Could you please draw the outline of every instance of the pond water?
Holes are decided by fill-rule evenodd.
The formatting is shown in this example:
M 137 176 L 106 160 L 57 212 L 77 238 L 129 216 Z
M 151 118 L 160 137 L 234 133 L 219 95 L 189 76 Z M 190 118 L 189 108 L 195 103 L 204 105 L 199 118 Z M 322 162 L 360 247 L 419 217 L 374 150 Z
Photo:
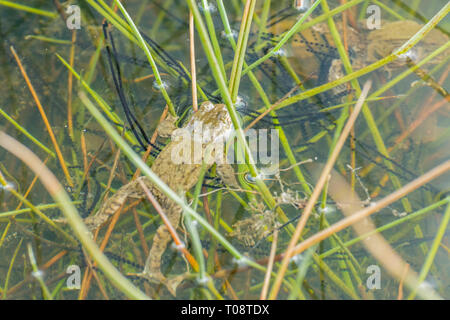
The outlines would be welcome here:
M 344 177 L 348 185 L 338 187 L 354 190 L 361 200 L 360 207 L 369 207 L 448 159 L 450 155 L 449 134 L 448 72 L 450 20 L 445 18 L 405 56 L 361 74 L 355 80 L 316 93 L 314 89 L 354 71 L 361 70 L 389 55 L 401 46 L 446 5 L 448 1 L 377 1 L 379 21 L 368 8 L 369 1 L 323 1 L 299 29 L 276 54 L 242 76 L 235 107 L 243 129 L 274 103 L 280 105 L 253 126 L 261 144 L 262 135 L 276 128 L 279 151 L 278 173 L 263 176 L 268 194 L 260 191 L 244 164 L 232 164 L 240 188 L 228 188 L 216 175 L 215 167 L 206 173 L 197 211 L 242 254 L 266 266 L 274 238 L 274 229 L 278 230 L 276 253 L 284 252 L 324 164 L 366 80 L 372 80 L 369 98 L 337 160 L 333 174 Z M 78 96 L 83 87 L 77 76 L 72 75 L 59 57 L 68 62 L 96 94 L 88 93 L 89 100 L 95 101 L 95 94 L 105 102 L 103 113 L 136 152 L 143 156 L 166 105 L 166 100 L 142 49 L 128 37 L 122 24 L 111 24 L 105 29 L 112 37 L 115 47 L 110 61 L 102 27 L 104 20 L 103 1 L 55 1 L 31 0 L 22 2 L 34 12 L 0 3 L 0 129 L 26 146 L 45 162 L 64 187 L 83 218 L 101 208 L 106 188 L 111 188 L 108 196 L 131 180 L 136 169 L 89 112 Z M 44 299 L 45 295 L 33 274 L 27 246 L 31 246 L 45 283 L 54 299 L 125 299 L 125 294 L 115 287 L 98 267 L 93 279 L 85 253 L 42 219 L 42 215 L 55 219 L 64 216 L 48 192 L 29 168 L 10 153 L 0 147 L 0 177 L 7 185 L 0 185 L 0 297 L 7 299 Z M 305 252 L 289 265 L 278 299 L 397 299 L 401 285 L 364 246 L 352 228 L 347 228 L 322 242 L 312 251 Z M 449 174 L 445 173 L 374 214 L 371 218 L 385 239 L 416 272 L 424 272 L 426 283 L 443 298 L 450 298 L 449 236 L 444 217 L 448 208 Z M 144 35 L 158 66 L 164 86 L 182 126 L 191 113 L 192 103 L 188 5 L 182 0 L 129 1 L 122 1 L 133 20 Z M 231 253 L 204 228 L 198 228 L 207 273 L 212 277 L 217 296 L 196 279 L 196 273 L 173 245 L 162 256 L 162 272 L 167 275 L 183 274 L 188 269 L 192 275 L 177 287 L 176 298 L 193 299 L 218 298 L 259 299 L 265 272 L 238 263 Z M 133 284 L 153 298 L 175 299 L 165 286 L 147 282 L 134 274 L 141 272 L 155 232 L 163 222 L 149 201 L 136 204 L 130 199 L 119 219 L 104 250 L 111 261 Z M 244 69 L 268 53 L 301 16 L 290 0 L 257 2 L 245 57 Z M 237 41 L 246 1 L 224 1 L 224 11 L 216 1 L 198 1 L 203 21 L 209 15 L 215 32 L 208 31 L 211 39 L 216 39 L 227 81 L 232 75 L 234 51 L 231 43 Z M 345 203 L 335 202 L 331 193 L 320 196 L 302 234 L 303 240 L 344 218 Z M 195 56 L 199 101 L 224 102 L 200 38 L 195 33 Z M 17 53 L 43 108 L 56 141 L 57 149 L 11 49 Z M 66 269 L 71 265 L 79 266 L 82 290 L 68 286 Z M 333 15 L 346 59 L 326 20 L 328 10 L 339 11 Z M 120 67 L 123 98 L 118 97 L 110 66 Z M 380 266 L 382 279 L 378 288 L 371 287 L 371 266 Z M 152 161 L 169 140 L 158 138 L 148 162 Z M 129 126 L 122 99 L 142 129 L 134 122 L 134 130 Z M 189 233 L 183 224 L 176 230 L 184 242 L 190 243 Z M 67 25 L 78 21 L 72 16 L 80 12 L 80 29 L 70 30 Z M 226 12 L 231 34 L 224 27 L 222 12 Z M 105 236 L 105 227 L 98 233 L 99 245 Z M 423 264 L 430 259 L 434 262 L 425 273 Z M 349 3 L 343 23 L 342 3 Z M 190 204 L 195 192 L 193 187 L 187 195 Z M 69 226 L 62 225 L 63 230 L 74 236 Z M 255 163 L 258 169 L 267 172 L 265 165 Z M 67 12 L 68 5 L 74 5 L 77 10 Z M 59 148 L 68 173 L 61 164 Z M 408 297 L 410 290 L 406 287 L 403 299 Z M 191 243 L 186 249 L 194 254 Z M 298 271 L 306 266 L 306 275 Z

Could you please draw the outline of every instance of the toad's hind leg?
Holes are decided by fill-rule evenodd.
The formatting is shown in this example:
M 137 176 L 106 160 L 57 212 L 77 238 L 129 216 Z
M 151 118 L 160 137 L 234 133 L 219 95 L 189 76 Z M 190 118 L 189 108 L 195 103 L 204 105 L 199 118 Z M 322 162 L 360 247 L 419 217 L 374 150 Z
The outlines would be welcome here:
M 111 216 L 123 205 L 128 198 L 135 198 L 139 199 L 144 197 L 145 194 L 140 185 L 140 181 L 142 181 L 148 186 L 152 185 L 148 178 L 143 176 L 134 180 L 123 186 L 113 195 L 109 199 L 103 203 L 101 207 L 95 215 L 87 217 L 84 221 L 90 231 L 97 229 L 106 223 Z
M 171 293 L 175 296 L 176 287 L 183 280 L 184 276 L 180 276 L 168 279 L 162 274 L 161 269 L 162 257 L 168 245 L 172 240 L 171 234 L 165 224 L 160 226 L 157 230 L 152 242 L 152 246 L 146 262 L 144 270 L 141 275 L 151 281 L 165 284 Z M 171 204 L 163 206 L 163 209 L 173 227 L 177 228 L 181 216 L 182 208 L 172 202 Z

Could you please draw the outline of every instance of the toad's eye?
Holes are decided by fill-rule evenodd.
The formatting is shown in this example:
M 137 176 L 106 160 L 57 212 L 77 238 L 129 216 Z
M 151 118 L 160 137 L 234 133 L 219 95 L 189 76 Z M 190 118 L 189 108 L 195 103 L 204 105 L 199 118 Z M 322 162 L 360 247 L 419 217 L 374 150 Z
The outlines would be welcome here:
M 250 173 L 246 173 L 244 177 L 245 181 L 249 183 L 250 184 L 255 184 L 256 182 L 256 177 L 253 177 Z

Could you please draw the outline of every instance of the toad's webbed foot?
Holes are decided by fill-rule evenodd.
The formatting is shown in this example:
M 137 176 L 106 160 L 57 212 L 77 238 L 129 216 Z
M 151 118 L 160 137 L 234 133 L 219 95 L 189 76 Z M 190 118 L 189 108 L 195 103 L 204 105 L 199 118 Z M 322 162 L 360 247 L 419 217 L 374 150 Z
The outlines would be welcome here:
M 158 284 L 163 284 L 174 297 L 176 297 L 176 291 L 178 287 L 181 283 L 183 281 L 189 276 L 189 273 L 186 273 L 179 275 L 169 277 L 165 277 L 161 272 L 156 272 L 152 273 L 145 270 L 141 273 L 137 274 L 134 275 L 136 276 L 144 278 L 150 282 Z

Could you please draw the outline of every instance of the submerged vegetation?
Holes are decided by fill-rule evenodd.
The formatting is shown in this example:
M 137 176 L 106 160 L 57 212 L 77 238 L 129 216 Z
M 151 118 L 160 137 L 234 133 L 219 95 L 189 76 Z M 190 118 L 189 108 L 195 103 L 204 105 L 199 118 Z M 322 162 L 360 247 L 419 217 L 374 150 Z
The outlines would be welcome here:
M 234 0 L 62 1 L 0 1 L 0 82 L 0 296 L 4 299 L 120 299 L 124 298 L 245 299 L 444 299 L 450 298 L 449 250 L 450 190 L 448 63 L 450 58 L 449 19 L 450 4 L 446 1 L 353 0 L 279 1 Z M 160 164 L 163 152 L 173 147 L 170 136 L 174 128 L 192 128 L 195 121 L 219 127 L 224 118 L 201 118 L 205 100 L 226 111 L 228 124 L 216 130 L 234 129 L 235 141 L 227 145 L 228 154 L 245 157 L 230 167 L 200 161 L 194 174 L 187 165 Z M 142 275 L 149 252 L 159 245 L 162 224 L 174 245 L 161 249 L 161 276 L 158 282 Z M 92 229 L 93 238 L 84 223 L 107 211 L 108 216 Z M 180 209 L 181 221 L 173 217 Z

